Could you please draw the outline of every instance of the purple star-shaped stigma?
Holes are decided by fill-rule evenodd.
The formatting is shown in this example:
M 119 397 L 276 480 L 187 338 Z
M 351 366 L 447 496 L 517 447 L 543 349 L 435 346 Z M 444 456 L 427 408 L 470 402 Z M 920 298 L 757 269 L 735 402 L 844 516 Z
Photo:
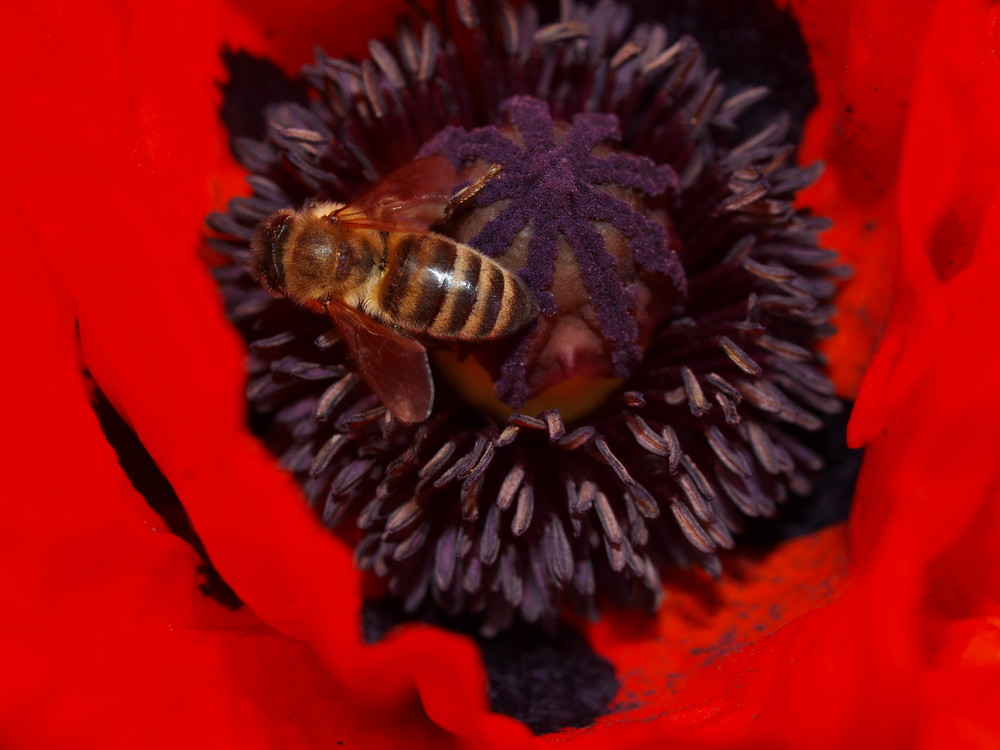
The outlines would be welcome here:
M 686 275 L 663 227 L 624 200 L 600 188 L 620 187 L 650 198 L 677 187 L 677 177 L 671 166 L 655 164 L 650 158 L 608 150 L 595 154 L 597 146 L 620 142 L 621 130 L 614 114 L 582 113 L 575 115 L 562 137 L 544 102 L 524 95 L 505 100 L 500 110 L 519 135 L 520 142 L 494 126 L 469 130 L 453 127 L 445 129 L 423 147 L 420 155 L 441 154 L 460 164 L 474 160 L 500 165 L 502 178 L 488 182 L 475 198 L 477 207 L 507 200 L 506 204 L 468 243 L 493 258 L 505 254 L 525 226 L 531 223 L 527 262 L 519 273 L 536 298 L 544 315 L 554 315 L 558 309 L 551 290 L 562 236 L 572 251 L 604 339 L 608 342 L 615 375 L 626 377 L 641 359 L 633 296 L 619 273 L 617 262 L 594 223 L 607 222 L 627 239 L 637 268 L 667 276 L 681 295 L 686 290 Z

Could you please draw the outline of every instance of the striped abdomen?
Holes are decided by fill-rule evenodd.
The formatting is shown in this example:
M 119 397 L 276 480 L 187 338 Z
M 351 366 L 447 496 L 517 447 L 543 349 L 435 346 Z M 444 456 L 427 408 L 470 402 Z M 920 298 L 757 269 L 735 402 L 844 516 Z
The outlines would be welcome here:
M 385 318 L 404 330 L 437 338 L 471 340 L 497 338 L 512 334 L 537 316 L 537 306 L 521 280 L 496 262 L 470 247 L 436 234 L 393 232 L 384 235 L 386 266 L 368 301 Z

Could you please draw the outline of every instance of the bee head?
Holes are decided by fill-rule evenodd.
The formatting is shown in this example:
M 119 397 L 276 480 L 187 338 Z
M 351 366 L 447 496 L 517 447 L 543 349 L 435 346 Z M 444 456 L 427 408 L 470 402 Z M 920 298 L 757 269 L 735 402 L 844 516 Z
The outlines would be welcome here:
M 258 225 L 251 243 L 251 272 L 267 291 L 281 298 L 287 294 L 284 266 L 284 258 L 290 225 L 295 215 L 292 210 L 284 209 L 273 213 Z

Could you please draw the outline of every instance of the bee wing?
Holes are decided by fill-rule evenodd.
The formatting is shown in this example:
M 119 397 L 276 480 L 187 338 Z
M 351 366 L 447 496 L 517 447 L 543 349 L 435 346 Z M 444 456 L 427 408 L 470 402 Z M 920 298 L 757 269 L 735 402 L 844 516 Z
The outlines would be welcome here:
M 332 214 L 337 221 L 357 227 L 387 231 L 405 231 L 424 232 L 444 215 L 452 196 L 452 192 L 457 180 L 456 170 L 446 158 L 438 156 L 419 158 L 391 173 L 377 183 L 367 192 Z
M 434 388 L 426 350 L 419 342 L 402 336 L 352 308 L 337 302 L 327 305 L 327 310 L 337 327 L 356 362 L 359 372 L 372 390 L 398 421 L 405 424 L 419 423 L 427 419 L 430 414 L 434 396 Z

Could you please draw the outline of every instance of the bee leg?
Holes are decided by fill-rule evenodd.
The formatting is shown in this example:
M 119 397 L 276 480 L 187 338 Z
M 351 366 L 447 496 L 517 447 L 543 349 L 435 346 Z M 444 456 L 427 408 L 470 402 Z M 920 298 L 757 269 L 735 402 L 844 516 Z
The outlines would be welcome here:
M 443 211 L 441 221 L 447 221 L 456 210 L 460 210 L 464 204 L 465 204 L 481 191 L 486 184 L 498 176 L 503 168 L 498 164 L 493 164 L 486 173 L 454 194 L 451 198 Z

